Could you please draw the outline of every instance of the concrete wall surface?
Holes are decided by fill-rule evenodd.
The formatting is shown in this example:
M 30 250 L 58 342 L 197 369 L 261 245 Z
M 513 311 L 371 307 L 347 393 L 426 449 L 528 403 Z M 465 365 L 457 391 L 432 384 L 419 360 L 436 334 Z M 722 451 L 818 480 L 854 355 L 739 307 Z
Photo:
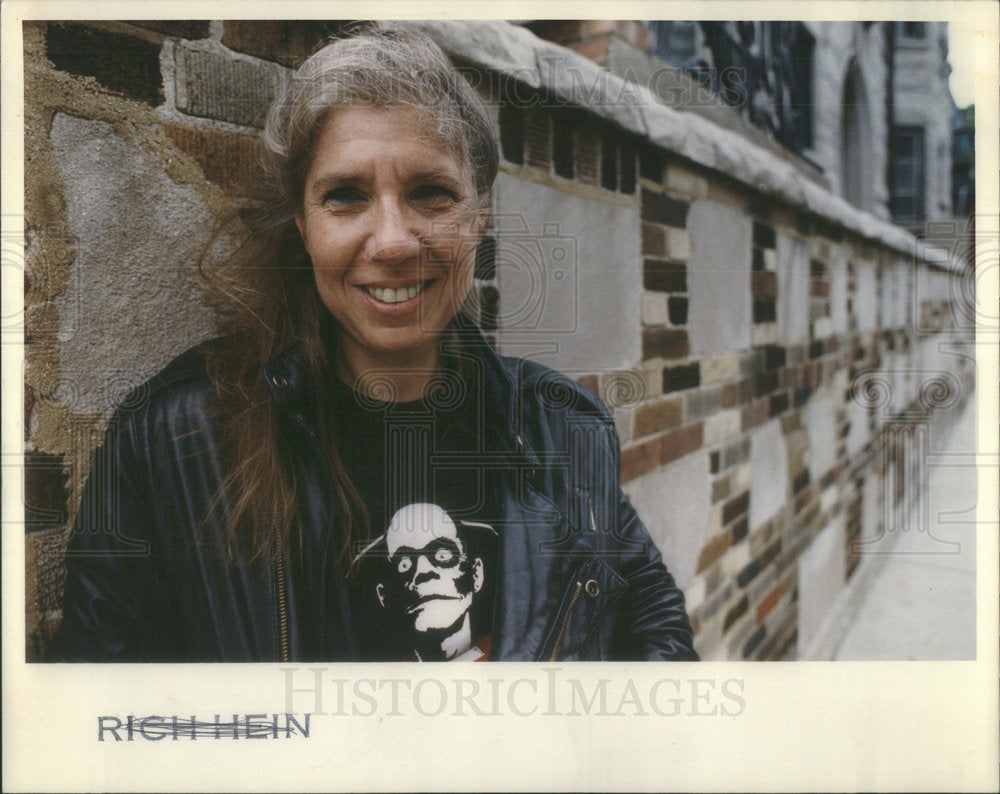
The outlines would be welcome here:
M 922 248 L 908 233 L 847 204 L 793 163 L 699 114 L 686 114 L 521 27 L 500 22 L 419 22 L 468 73 L 498 121 L 503 153 L 491 236 L 496 244 L 476 274 L 484 329 L 502 352 L 531 357 L 565 372 L 604 399 L 615 417 L 622 446 L 621 481 L 687 595 L 698 649 L 707 659 L 795 659 L 820 632 L 828 607 L 864 560 L 862 540 L 881 537 L 886 515 L 917 496 L 920 454 L 902 430 L 934 426 L 959 408 L 971 390 L 974 298 L 962 265 Z M 216 324 L 202 300 L 195 267 L 215 219 L 262 197 L 255 173 L 263 114 L 291 71 L 337 25 L 323 22 L 50 22 L 25 23 L 25 435 L 28 659 L 39 659 L 60 617 L 64 543 L 109 412 L 127 392 L 193 343 L 212 336 Z M 837 42 L 855 32 L 816 25 L 822 86 L 843 78 Z M 835 144 L 819 136 L 815 148 L 834 174 Z M 880 41 L 852 41 L 859 57 L 875 59 Z M 884 169 L 885 152 L 877 145 L 871 162 Z M 218 242 L 221 251 L 235 243 L 236 231 Z M 886 196 L 877 194 L 873 206 L 883 216 Z M 917 474 L 903 488 L 902 470 Z M 875 84 L 868 101 L 883 101 Z

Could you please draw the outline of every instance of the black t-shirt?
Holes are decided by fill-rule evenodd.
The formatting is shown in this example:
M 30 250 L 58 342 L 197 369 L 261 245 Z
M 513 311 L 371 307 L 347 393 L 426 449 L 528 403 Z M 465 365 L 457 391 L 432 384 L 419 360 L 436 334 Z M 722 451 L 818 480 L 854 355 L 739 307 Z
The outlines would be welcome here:
M 349 581 L 354 600 L 358 645 L 365 661 L 476 659 L 488 656 L 496 576 L 497 536 L 492 516 L 496 515 L 488 467 L 483 466 L 479 395 L 455 374 L 433 381 L 423 399 L 407 403 L 378 401 L 358 393 L 337 379 L 332 391 L 336 441 L 343 465 L 367 510 L 371 534 L 366 538 L 360 516 Z

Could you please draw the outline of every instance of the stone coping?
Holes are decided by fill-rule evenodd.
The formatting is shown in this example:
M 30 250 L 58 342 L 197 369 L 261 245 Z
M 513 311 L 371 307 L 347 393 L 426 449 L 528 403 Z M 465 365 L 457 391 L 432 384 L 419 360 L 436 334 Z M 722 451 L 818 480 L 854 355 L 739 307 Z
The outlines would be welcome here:
M 535 36 L 530 30 L 501 20 L 410 20 L 402 23 L 424 31 L 452 56 L 551 93 L 555 97 L 587 108 L 594 114 L 647 139 L 692 162 L 736 180 L 750 188 L 827 219 L 863 237 L 946 270 L 964 271 L 963 263 L 944 249 L 927 245 L 906 230 L 859 209 L 805 176 L 794 166 L 735 132 L 727 130 L 696 114 L 681 111 L 663 104 L 649 88 L 625 81 L 584 56 Z

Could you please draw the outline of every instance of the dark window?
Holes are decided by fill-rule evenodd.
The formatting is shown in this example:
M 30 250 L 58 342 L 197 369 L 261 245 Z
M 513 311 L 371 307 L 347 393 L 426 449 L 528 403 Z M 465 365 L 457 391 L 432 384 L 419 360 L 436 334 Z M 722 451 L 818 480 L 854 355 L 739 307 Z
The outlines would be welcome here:
M 696 23 L 692 21 L 653 21 L 648 24 L 654 33 L 653 53 L 675 65 L 683 67 L 693 62 L 697 54 L 697 36 Z
M 770 133 L 781 143 L 798 153 L 813 146 L 813 67 L 815 39 L 802 22 L 742 22 L 733 24 L 719 21 L 702 21 L 700 25 L 705 44 L 712 56 L 711 88 L 727 103 L 756 126 Z
M 569 179 L 574 178 L 574 145 L 573 126 L 566 113 L 557 111 L 553 116 L 553 161 L 555 173 L 560 176 Z
M 523 150 L 524 144 L 524 125 L 522 111 L 516 105 L 505 103 L 500 106 L 499 115 L 500 138 L 502 154 L 507 161 L 520 165 L 524 162 Z
M 891 202 L 891 212 L 893 220 L 898 223 L 912 223 L 924 220 L 924 133 L 921 127 L 896 127 L 891 137 L 892 179 Z
M 904 38 L 915 39 L 924 39 L 926 34 L 926 26 L 924 22 L 919 22 L 911 21 L 909 22 L 896 22 L 896 31 L 898 35 Z

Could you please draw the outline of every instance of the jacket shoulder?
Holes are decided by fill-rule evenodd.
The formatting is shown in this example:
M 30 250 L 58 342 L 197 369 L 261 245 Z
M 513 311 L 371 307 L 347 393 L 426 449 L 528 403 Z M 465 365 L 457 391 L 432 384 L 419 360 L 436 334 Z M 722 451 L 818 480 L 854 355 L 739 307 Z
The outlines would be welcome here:
M 215 393 L 207 373 L 207 363 L 209 355 L 223 344 L 223 338 L 214 338 L 192 346 L 172 360 L 158 372 L 130 392 L 118 407 L 118 414 L 136 414 L 173 403 L 194 401 L 198 403 Z
M 574 415 L 577 419 L 588 417 L 601 422 L 612 422 L 609 411 L 599 397 L 585 387 L 560 372 L 530 360 L 510 357 L 501 357 L 502 366 L 506 369 L 524 400 L 529 403 L 536 402 L 548 408 L 567 412 Z

